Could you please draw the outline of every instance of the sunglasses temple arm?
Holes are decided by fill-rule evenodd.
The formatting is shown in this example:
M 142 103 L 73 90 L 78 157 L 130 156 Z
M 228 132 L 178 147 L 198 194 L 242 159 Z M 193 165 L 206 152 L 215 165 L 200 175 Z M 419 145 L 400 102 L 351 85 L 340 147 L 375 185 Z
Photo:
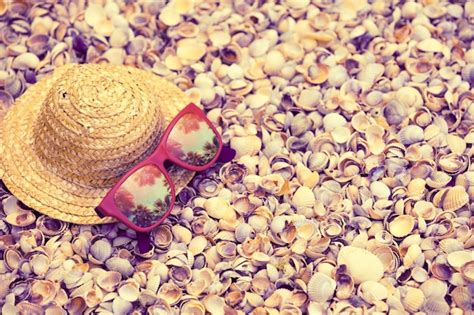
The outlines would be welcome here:
M 140 253 L 144 253 L 148 252 L 152 248 L 150 240 L 150 233 L 144 232 L 136 232 L 136 235 L 138 244 L 138 248 L 140 252 Z
M 237 152 L 233 149 L 227 146 L 223 146 L 217 161 L 221 163 L 225 163 L 230 161 L 235 157 L 236 153 Z

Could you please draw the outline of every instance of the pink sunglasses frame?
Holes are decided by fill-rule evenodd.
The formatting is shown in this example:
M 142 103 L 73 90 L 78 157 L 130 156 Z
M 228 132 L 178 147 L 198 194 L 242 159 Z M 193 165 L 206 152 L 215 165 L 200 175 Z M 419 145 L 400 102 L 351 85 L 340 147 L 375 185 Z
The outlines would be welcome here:
M 190 103 L 173 119 L 166 129 L 155 151 L 146 159 L 136 165 L 125 174 L 121 178 L 105 196 L 97 208 L 103 215 L 112 216 L 133 230 L 144 233 L 149 232 L 161 224 L 170 214 L 174 206 L 176 197 L 176 192 L 174 184 L 164 165 L 165 161 L 169 161 L 185 169 L 198 172 L 205 170 L 213 166 L 218 159 L 223 147 L 221 136 L 213 124 L 207 118 L 204 113 L 195 104 Z M 170 186 L 171 200 L 169 208 L 157 222 L 147 227 L 140 227 L 130 221 L 115 205 L 114 198 L 116 192 L 127 179 L 139 169 L 150 164 L 156 166 L 164 175 Z M 212 160 L 206 164 L 201 166 L 196 166 L 188 164 L 182 161 L 168 152 L 166 145 L 170 133 L 179 120 L 185 115 L 191 113 L 199 115 L 209 126 L 213 131 L 219 144 L 217 152 Z

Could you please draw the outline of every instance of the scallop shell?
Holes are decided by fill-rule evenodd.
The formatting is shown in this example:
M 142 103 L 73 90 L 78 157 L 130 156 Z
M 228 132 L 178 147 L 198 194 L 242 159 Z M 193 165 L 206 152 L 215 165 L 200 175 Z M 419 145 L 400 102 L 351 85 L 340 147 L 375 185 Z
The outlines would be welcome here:
M 443 298 L 446 294 L 448 290 L 447 284 L 445 282 L 435 278 L 431 278 L 426 281 L 420 285 L 420 289 L 422 290 L 424 294 L 427 299 L 432 299 Z
M 308 283 L 308 295 L 311 301 L 316 301 L 314 302 L 322 303 L 330 299 L 334 294 L 336 287 L 336 283 L 333 279 L 322 273 L 318 272 L 311 277 Z
M 97 281 L 97 285 L 103 289 L 108 292 L 113 292 L 115 289 L 119 284 L 122 278 L 121 274 L 119 272 L 113 271 L 107 271 L 109 272 L 105 272 L 98 276 Z
M 203 315 L 205 315 L 206 310 L 205 307 L 202 302 L 201 302 L 197 300 L 189 300 L 188 302 L 184 303 L 181 307 L 181 313 L 184 314 Z
M 407 145 L 407 146 L 424 140 L 424 133 L 422 128 L 416 125 L 409 125 L 409 126 L 402 128 L 398 134 L 399 139 L 402 144 Z
M 245 155 L 249 155 L 252 156 L 257 154 L 261 150 L 262 142 L 260 138 L 256 136 L 247 136 L 243 137 L 233 137 L 230 141 L 230 147 L 236 151 L 236 160 Z
M 368 303 L 373 304 L 379 301 L 386 299 L 388 296 L 388 292 L 387 288 L 383 285 L 375 281 L 365 281 L 360 284 L 358 290 L 357 294 L 365 301 Z
M 415 312 L 419 310 L 423 304 L 425 300 L 425 297 L 423 291 L 417 288 L 409 287 L 408 287 L 404 293 L 402 300 L 403 305 L 405 306 L 405 310 L 409 311 L 410 312 Z
M 461 251 L 456 251 L 452 252 L 447 255 L 447 261 L 451 267 L 452 267 L 456 270 L 459 271 L 463 265 L 469 262 L 474 260 L 474 253 L 471 251 L 463 250 L 459 250 Z
M 447 211 L 455 211 L 461 208 L 469 202 L 469 196 L 464 187 L 460 186 L 456 186 L 449 189 L 444 197 L 443 205 L 443 209 Z
M 469 289 L 468 287 L 462 286 L 458 286 L 451 292 L 451 296 L 455 304 L 466 312 L 468 313 L 473 311 L 473 305 L 472 294 Z
M 337 260 L 338 265 L 346 264 L 348 272 L 353 278 L 355 283 L 358 284 L 362 282 L 371 280 L 374 281 L 379 281 L 382 277 L 384 273 L 384 267 L 379 258 L 367 250 L 351 246 L 346 246 L 341 248 L 338 255 Z
M 401 216 L 397 216 L 394 220 L 389 223 L 389 230 L 392 235 L 396 237 L 403 237 L 408 235 L 413 229 L 415 225 L 415 220 L 416 219 L 411 216 L 407 215 L 399 215 Z
M 425 301 L 425 302 L 421 310 L 427 313 L 428 314 L 441 314 L 439 315 L 449 314 L 450 310 L 450 306 L 448 305 L 444 299 L 438 298 L 430 298 Z
M 313 192 L 310 188 L 303 186 L 302 186 L 298 188 L 293 196 L 292 201 L 295 205 L 297 207 L 313 207 L 315 203 L 315 197 Z
M 126 281 L 118 288 L 118 290 L 117 291 L 120 297 L 126 301 L 133 302 L 138 300 L 139 294 L 139 285 L 134 279 L 130 279 Z
M 472 261 L 465 263 L 461 268 L 461 273 L 464 278 L 469 281 L 474 281 L 474 261 Z

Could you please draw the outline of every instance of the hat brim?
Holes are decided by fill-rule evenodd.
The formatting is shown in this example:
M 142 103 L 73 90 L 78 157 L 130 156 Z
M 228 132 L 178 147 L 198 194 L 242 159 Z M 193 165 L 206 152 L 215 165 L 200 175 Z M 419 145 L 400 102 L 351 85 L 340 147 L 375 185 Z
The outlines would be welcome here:
M 40 212 L 56 219 L 78 224 L 95 224 L 115 222 L 114 218 L 109 217 L 101 218 L 96 214 L 95 209 L 111 187 L 97 188 L 92 188 L 68 181 L 60 177 L 51 169 L 45 167 L 33 149 L 34 130 L 33 126 L 40 112 L 42 103 L 46 99 L 48 92 L 62 74 L 69 68 L 76 65 L 66 65 L 55 70 L 30 87 L 22 96 L 17 99 L 4 118 L 0 130 L 0 177 L 8 189 L 20 200 L 28 206 Z M 131 75 L 139 76 L 141 82 L 145 81 L 153 91 L 164 94 L 161 98 L 160 107 L 165 123 L 164 129 L 170 122 L 190 101 L 181 90 L 169 82 L 151 73 L 136 69 L 131 69 Z M 168 170 L 175 186 L 177 194 L 192 178 L 195 173 L 172 165 Z

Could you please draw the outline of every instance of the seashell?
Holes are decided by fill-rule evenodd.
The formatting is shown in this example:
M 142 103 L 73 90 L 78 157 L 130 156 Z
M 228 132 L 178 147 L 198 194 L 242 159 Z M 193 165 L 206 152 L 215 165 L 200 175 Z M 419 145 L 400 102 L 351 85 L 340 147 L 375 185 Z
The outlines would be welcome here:
M 133 306 L 131 302 L 125 300 L 119 296 L 118 296 L 116 297 L 115 297 L 112 303 L 112 310 L 114 314 L 118 314 L 123 315 L 130 314 L 133 308 Z
M 460 271 L 461 267 L 467 263 L 473 260 L 474 260 L 474 256 L 472 252 L 464 250 L 459 250 L 461 251 L 456 251 L 449 253 L 446 257 L 448 262 L 450 266 L 454 268 L 455 270 Z
M 399 139 L 401 143 L 407 146 L 424 140 L 424 135 L 423 130 L 421 127 L 414 125 L 409 125 L 409 126 L 402 128 L 398 134 Z
M 126 281 L 118 288 L 118 293 L 120 297 L 126 301 L 131 302 L 138 300 L 139 294 L 139 287 L 138 283 L 134 280 L 130 279 Z
M 16 306 L 16 310 L 17 310 L 19 314 L 43 314 L 44 312 L 42 307 L 41 306 L 34 303 L 31 303 L 27 301 L 20 301 Z
M 181 313 L 185 314 L 204 315 L 206 311 L 205 307 L 202 302 L 201 302 L 197 300 L 189 300 L 181 306 Z
M 457 251 L 461 251 L 464 249 L 464 245 L 458 239 L 454 239 L 449 238 L 441 240 L 440 240 L 439 244 L 439 248 L 444 252 L 448 254 Z
M 336 287 L 336 283 L 333 279 L 322 273 L 316 272 L 311 278 L 308 283 L 307 289 L 308 291 L 308 295 L 311 301 L 316 301 L 314 302 L 322 303 L 332 298 L 334 294 Z
M 402 302 L 406 310 L 410 312 L 415 312 L 419 310 L 423 304 L 425 300 L 425 297 L 423 291 L 417 288 L 409 287 L 407 287 L 402 298 Z
M 230 205 L 228 201 L 222 198 L 218 197 L 211 197 L 205 201 L 204 206 L 209 216 L 217 219 L 234 220 L 236 217 L 236 213 L 234 209 Z
M 190 282 L 192 277 L 192 273 L 191 269 L 187 266 L 172 266 L 169 271 L 169 275 L 171 280 L 172 280 L 180 287 L 185 285 Z
M 176 284 L 172 283 L 163 283 L 158 291 L 158 297 L 162 299 L 168 303 L 169 305 L 173 305 L 180 299 L 182 295 L 182 291 Z
M 40 253 L 36 254 L 34 254 L 30 256 L 30 265 L 32 270 L 35 274 L 39 276 L 43 276 L 48 272 L 51 262 L 50 258 L 47 255 Z
M 384 271 L 383 265 L 379 258 L 367 250 L 351 246 L 345 246 L 340 249 L 337 259 L 338 266 L 343 264 L 347 266 L 348 273 L 353 279 L 356 284 L 371 280 L 376 281 L 380 280 L 382 278 Z
M 383 75 L 385 68 L 382 64 L 374 63 L 369 63 L 363 68 L 362 68 L 357 77 L 358 80 L 368 83 L 372 85 L 379 77 Z
M 97 264 L 101 264 L 111 257 L 113 249 L 110 243 L 107 239 L 102 238 L 98 238 L 100 239 L 93 240 L 90 248 L 90 252 L 88 256 L 91 261 Z
M 469 312 L 473 310 L 472 299 L 472 295 L 468 287 L 462 286 L 464 287 L 458 286 L 451 292 L 451 296 L 455 304 L 466 312 Z
M 427 185 L 433 188 L 443 188 L 451 181 L 452 177 L 445 173 L 440 171 L 437 171 L 432 173 L 430 177 L 426 179 L 426 181 Z
M 388 199 L 391 193 L 390 189 L 382 182 L 380 181 L 375 181 L 370 184 L 370 189 L 373 195 L 378 198 L 381 199 Z
M 472 261 L 465 263 L 461 268 L 461 273 L 464 278 L 468 281 L 474 281 L 474 261 Z
M 203 43 L 200 42 L 193 39 L 184 38 L 177 42 L 176 49 L 176 53 L 179 58 L 183 60 L 187 60 L 190 62 L 194 62 L 199 60 L 203 57 L 206 52 L 207 46 Z
M 171 230 L 169 226 L 165 225 L 161 225 L 156 228 L 152 237 L 153 244 L 158 248 L 163 249 L 168 247 L 171 243 L 173 239 L 173 235 Z
M 323 64 L 318 64 L 314 65 L 309 65 L 302 68 L 301 71 L 303 73 L 305 80 L 313 84 L 320 84 L 324 83 L 327 79 L 329 75 L 329 68 L 327 65 Z
M 44 235 L 49 236 L 55 236 L 64 233 L 64 231 L 68 228 L 68 224 L 66 222 L 53 219 L 50 217 L 45 215 L 41 215 L 36 221 L 36 225 L 37 227 Z
M 19 268 L 21 260 L 23 258 L 20 252 L 15 249 L 9 248 L 3 252 L 3 259 L 6 267 L 10 270 L 14 270 Z
M 110 257 L 105 263 L 106 267 L 111 271 L 117 271 L 125 277 L 128 277 L 132 275 L 134 271 L 134 269 L 130 262 L 126 259 L 117 257 Z
M 443 207 L 444 210 L 449 211 L 455 211 L 461 208 L 466 204 L 469 202 L 469 196 L 464 187 L 460 186 L 456 186 L 449 189 L 448 190 L 444 196 Z
M 97 285 L 101 288 L 108 292 L 113 292 L 119 284 L 122 278 L 121 274 L 119 272 L 113 271 L 108 271 L 99 275 L 97 279 Z
M 459 155 L 463 154 L 466 149 L 466 144 L 465 140 L 456 135 L 450 134 L 449 133 L 446 137 L 447 142 L 450 149 L 452 153 L 459 154 Z
M 204 305 L 207 311 L 212 314 L 224 314 L 225 312 L 224 313 L 225 302 L 223 298 L 216 295 L 211 294 L 206 296 L 205 296 L 202 302 Z
M 175 10 L 173 6 L 168 5 L 164 7 L 159 15 L 159 18 L 160 22 L 161 22 L 167 26 L 174 26 L 180 23 L 181 19 L 182 19 L 180 14 L 179 14 L 177 10 Z
M 196 255 L 203 252 L 206 247 L 208 243 L 207 239 L 203 236 L 197 236 L 193 238 L 188 246 L 188 250 L 194 255 Z
M 387 288 L 383 285 L 375 281 L 365 281 L 360 284 L 358 290 L 358 296 L 360 296 L 363 300 L 367 302 L 367 303 L 374 304 L 379 301 L 386 299 L 388 296 L 388 292 Z
M 383 137 L 384 133 L 384 129 L 381 126 L 377 125 L 370 125 L 365 131 L 366 138 L 367 142 L 370 152 L 377 155 L 383 152 L 385 148 L 385 143 Z
M 315 198 L 314 194 L 310 188 L 303 186 L 302 186 L 297 189 L 292 198 L 292 201 L 297 208 L 303 207 L 313 207 L 315 203 Z
M 437 214 L 437 210 L 435 206 L 430 202 L 424 201 L 425 200 L 421 200 L 416 202 L 413 208 L 412 213 L 417 214 L 415 215 L 422 218 L 425 220 L 430 221 L 434 219 Z
M 40 61 L 38 57 L 32 53 L 26 52 L 21 54 L 14 59 L 12 65 L 10 66 L 14 69 L 24 70 L 27 69 L 35 69 L 38 65 Z
M 441 52 L 443 49 L 443 45 L 437 40 L 433 38 L 429 38 L 424 40 L 423 40 L 416 45 L 417 48 L 422 51 L 427 52 Z
M 345 118 L 341 115 L 337 113 L 329 113 L 323 117 L 323 123 L 325 131 L 329 132 L 333 130 L 338 127 L 342 127 L 346 125 L 347 122 Z
M 33 224 L 36 219 L 35 215 L 32 211 L 24 210 L 18 210 L 18 211 L 8 214 L 5 219 L 6 222 L 14 226 L 21 227 L 25 227 L 30 225 Z
M 189 22 L 181 22 L 177 27 L 177 34 L 182 37 L 187 38 L 191 38 L 196 37 L 199 33 L 199 28 L 195 23 Z
M 421 311 L 425 312 L 428 314 L 449 314 L 450 310 L 450 306 L 446 303 L 444 299 L 436 298 L 428 298 L 430 299 L 426 299 L 426 300 L 422 307 Z
M 389 230 L 392 235 L 396 237 L 403 237 L 408 235 L 413 229 L 415 225 L 415 220 L 412 216 L 406 215 L 399 215 L 401 216 L 397 216 L 394 220 L 389 223 Z
M 190 230 L 180 225 L 175 225 L 172 227 L 172 231 L 174 238 L 177 242 L 181 242 L 187 245 L 191 242 L 192 238 L 192 234 Z
M 102 21 L 106 19 L 106 13 L 104 9 L 101 5 L 97 4 L 91 4 L 93 5 L 89 5 L 85 11 L 84 18 L 85 21 L 89 26 L 93 27 Z
M 59 287 L 55 285 L 52 281 L 46 280 L 34 280 L 31 284 L 31 299 L 30 297 L 31 302 L 37 304 L 42 305 L 46 305 L 50 303 L 55 297 Z
M 445 282 L 435 278 L 431 278 L 421 284 L 419 288 L 422 290 L 426 298 L 429 299 L 433 298 L 435 299 L 444 298 L 448 290 L 447 284 Z
M 230 141 L 230 147 L 236 151 L 236 160 L 243 156 L 248 155 L 252 156 L 257 154 L 261 150 L 262 144 L 261 139 L 256 136 L 247 136 L 243 137 L 233 137 Z
M 451 278 L 452 274 L 453 273 L 451 269 L 447 264 L 439 263 L 433 263 L 431 267 L 431 272 L 434 277 L 441 280 L 448 280 Z
M 417 244 L 414 244 L 410 245 L 403 259 L 404 266 L 409 267 L 416 263 L 419 259 L 421 257 L 423 262 L 424 258 L 420 246 Z

